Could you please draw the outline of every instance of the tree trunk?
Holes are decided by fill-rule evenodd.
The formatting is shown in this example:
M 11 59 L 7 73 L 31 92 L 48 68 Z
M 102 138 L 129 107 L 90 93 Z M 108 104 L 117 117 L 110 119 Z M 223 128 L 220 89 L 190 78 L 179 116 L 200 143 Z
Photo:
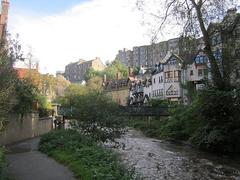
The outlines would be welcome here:
M 211 73 L 213 82 L 215 86 L 219 89 L 223 89 L 225 88 L 225 84 L 222 76 L 221 75 L 220 70 L 215 57 L 214 56 L 211 47 L 211 41 L 210 36 L 204 24 L 203 18 L 202 14 L 201 9 L 202 4 L 197 4 L 194 0 L 190 0 L 194 6 L 195 9 L 197 13 L 198 23 L 199 21 L 200 28 L 202 32 L 205 45 L 204 51 L 207 56 L 208 56 L 211 67 Z

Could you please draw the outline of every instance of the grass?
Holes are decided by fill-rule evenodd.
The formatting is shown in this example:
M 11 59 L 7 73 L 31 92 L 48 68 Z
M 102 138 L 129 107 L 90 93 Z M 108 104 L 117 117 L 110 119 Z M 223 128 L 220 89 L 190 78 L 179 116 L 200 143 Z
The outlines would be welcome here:
M 0 180 L 11 180 L 13 179 L 9 177 L 6 170 L 7 164 L 5 158 L 5 153 L 3 148 L 1 146 L 0 149 Z
M 74 173 L 75 177 L 84 180 L 120 180 L 127 180 L 132 179 L 131 173 L 126 170 L 120 163 L 116 154 L 111 151 L 100 146 L 90 139 L 80 134 L 76 131 L 70 130 L 58 130 L 45 135 L 41 138 L 40 145 L 40 150 L 56 160 L 61 163 L 68 167 Z

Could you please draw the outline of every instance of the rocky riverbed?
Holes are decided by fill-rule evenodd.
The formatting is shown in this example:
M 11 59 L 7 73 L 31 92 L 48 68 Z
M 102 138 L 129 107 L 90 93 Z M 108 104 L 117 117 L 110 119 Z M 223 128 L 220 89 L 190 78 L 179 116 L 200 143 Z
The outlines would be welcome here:
M 129 130 L 122 138 L 117 141 L 123 144 L 120 148 L 114 149 L 119 153 L 124 164 L 130 169 L 134 169 L 136 174 L 137 179 L 156 180 L 224 180 L 240 180 L 240 161 L 226 157 L 222 156 L 217 156 L 195 150 L 188 146 L 180 144 L 177 144 L 145 137 L 142 133 L 135 130 Z

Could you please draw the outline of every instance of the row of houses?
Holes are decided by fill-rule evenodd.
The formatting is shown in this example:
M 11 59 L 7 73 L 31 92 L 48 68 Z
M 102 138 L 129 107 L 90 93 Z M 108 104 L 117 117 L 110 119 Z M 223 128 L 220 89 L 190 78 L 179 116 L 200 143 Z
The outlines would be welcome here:
M 157 99 L 166 100 L 185 103 L 185 104 L 189 102 L 189 94 L 186 87 L 189 85 L 197 90 L 203 87 L 202 81 L 205 79 L 211 80 L 211 75 L 210 71 L 211 67 L 208 58 L 204 52 L 204 45 L 201 38 L 196 40 L 188 38 L 177 38 L 175 39 L 159 43 L 159 52 L 152 56 L 150 52 L 151 46 L 146 46 L 148 50 L 143 53 L 139 52 L 146 58 L 138 58 L 137 63 L 134 59 L 136 54 L 135 50 L 142 47 L 134 48 L 133 47 L 132 56 L 130 51 L 125 49 L 125 50 L 119 53 L 118 58 L 121 60 L 125 51 L 130 56 L 126 59 L 129 61 L 121 61 L 130 67 L 135 67 L 136 66 L 141 68 L 139 75 L 128 79 L 129 90 L 128 99 L 128 104 L 133 105 L 137 105 L 146 103 L 151 99 Z M 240 15 L 236 9 L 230 9 L 221 23 L 211 23 L 208 28 L 208 30 L 211 40 L 211 45 L 213 53 L 216 59 L 222 75 L 223 76 L 225 72 L 225 64 L 231 64 L 231 68 L 232 70 L 230 75 L 232 84 L 240 84 Z
M 210 74 L 208 72 L 208 67 L 209 65 L 207 56 L 205 55 L 203 51 L 199 51 L 196 55 L 191 61 L 187 61 L 183 59 L 174 53 L 171 52 L 167 54 L 163 61 L 157 65 L 153 68 L 147 68 L 140 70 L 140 74 L 134 78 L 131 78 L 130 82 L 129 97 L 129 105 L 140 105 L 146 103 L 151 99 L 170 100 L 168 101 L 179 102 L 187 104 L 189 100 L 187 95 L 187 91 L 186 84 L 190 82 L 195 89 L 200 89 L 203 85 L 202 80 L 210 78 Z

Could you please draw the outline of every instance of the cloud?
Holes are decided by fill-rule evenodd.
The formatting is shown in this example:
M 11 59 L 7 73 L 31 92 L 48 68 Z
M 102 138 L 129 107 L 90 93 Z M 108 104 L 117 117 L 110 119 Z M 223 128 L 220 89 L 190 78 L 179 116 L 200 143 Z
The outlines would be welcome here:
M 119 50 L 125 47 L 130 49 L 134 46 L 149 44 L 151 38 L 145 33 L 147 32 L 145 27 L 141 25 L 142 18 L 141 13 L 136 10 L 135 5 L 135 1 L 129 0 L 92 0 L 73 7 L 59 14 L 38 17 L 36 14 L 22 14 L 15 13 L 10 18 L 9 27 L 10 33 L 19 33 L 23 44 L 32 47 L 34 56 L 40 61 L 40 68 L 42 72 L 54 73 L 58 70 L 64 70 L 64 68 L 68 63 L 76 61 L 80 58 L 89 60 L 99 56 L 104 62 L 107 60 L 113 60 Z

